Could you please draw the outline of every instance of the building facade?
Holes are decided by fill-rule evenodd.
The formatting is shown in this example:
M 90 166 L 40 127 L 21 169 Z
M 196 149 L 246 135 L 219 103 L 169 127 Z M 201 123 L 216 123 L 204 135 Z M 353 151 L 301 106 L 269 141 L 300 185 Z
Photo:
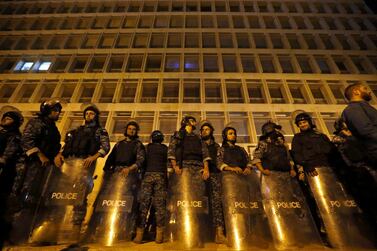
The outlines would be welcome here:
M 231 122 L 238 130 L 239 142 L 245 146 L 256 144 L 261 126 L 267 119 L 281 123 L 289 141 L 297 130 L 292 121 L 291 112 L 300 109 L 312 114 L 319 129 L 328 134 L 333 133 L 333 123 L 345 106 L 344 87 L 356 81 L 369 85 L 373 92 L 373 104 L 377 103 L 377 16 L 360 0 L 228 0 L 185 1 L 181 0 L 160 1 L 82 0 L 46 1 L 0 1 L 0 107 L 11 104 L 22 111 L 27 120 L 38 110 L 41 100 L 51 97 L 57 97 L 66 103 L 58 125 L 62 135 L 82 123 L 82 107 L 89 103 L 96 103 L 101 111 L 101 121 L 108 131 L 113 142 L 122 137 L 125 121 L 135 118 L 141 125 L 140 138 L 147 143 L 151 130 L 159 129 L 169 136 L 178 128 L 183 115 L 188 114 L 211 121 L 215 127 L 215 135 L 220 142 L 222 127 Z

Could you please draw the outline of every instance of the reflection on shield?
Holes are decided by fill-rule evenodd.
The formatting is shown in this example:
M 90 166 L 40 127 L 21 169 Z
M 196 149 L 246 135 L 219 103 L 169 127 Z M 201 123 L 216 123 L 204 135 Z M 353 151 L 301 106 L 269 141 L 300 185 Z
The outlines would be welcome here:
M 209 224 L 208 219 L 208 198 L 205 193 L 205 184 L 201 177 L 200 168 L 191 167 L 182 169 L 182 175 L 172 175 L 169 181 L 169 200 L 168 204 L 169 218 L 168 227 L 167 231 L 169 236 L 170 241 L 174 243 L 174 248 L 180 248 L 184 249 L 198 247 L 202 246 L 207 237 Z
M 323 220 L 330 243 L 333 247 L 338 248 L 348 247 L 349 248 L 373 248 L 375 239 L 370 236 L 372 232 L 363 218 L 362 213 L 355 201 L 344 189 L 342 185 L 337 178 L 331 168 L 327 167 L 316 168 L 319 175 L 314 177 L 308 177 L 308 181 L 319 210 L 321 216 Z
M 63 243 L 76 241 L 77 236 L 70 235 L 73 225 L 73 206 L 83 206 L 88 190 L 88 174 L 82 167 L 83 161 L 82 159 L 70 158 L 65 160 L 64 164 L 60 170 L 54 167 L 51 168 L 46 178 L 42 195 L 40 205 L 34 216 L 30 242 L 34 243 L 53 242 L 59 242 Z
M 112 246 L 117 240 L 131 240 L 136 218 L 136 197 L 138 185 L 139 185 L 137 175 L 133 173 L 125 177 L 121 173 L 115 172 L 117 173 L 105 174 L 103 184 L 100 192 L 96 200 L 95 205 L 94 213 L 92 217 L 92 221 L 89 227 L 88 232 L 92 240 L 99 242 L 107 246 Z
M 268 218 L 275 246 L 278 249 L 311 247 L 318 247 L 323 246 L 318 232 L 306 202 L 297 180 L 290 177 L 289 172 L 284 172 L 272 171 L 269 176 L 262 176 L 261 183 L 261 189 L 265 211 Z
M 249 175 L 239 175 L 232 172 L 224 172 L 222 178 L 223 200 L 224 215 L 228 241 L 229 245 L 238 250 L 247 249 L 252 246 L 257 246 L 265 248 L 268 247 L 268 243 L 267 239 L 270 238 L 270 234 L 267 221 L 264 215 L 260 187 L 259 177 L 257 173 L 253 172 Z

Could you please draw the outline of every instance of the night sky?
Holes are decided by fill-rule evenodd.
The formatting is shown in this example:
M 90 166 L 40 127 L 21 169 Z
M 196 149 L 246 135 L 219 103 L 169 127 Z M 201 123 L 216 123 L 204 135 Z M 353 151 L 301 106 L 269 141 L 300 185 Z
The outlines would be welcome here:
M 377 1 L 375 0 L 364 0 L 365 2 L 374 13 L 377 13 Z

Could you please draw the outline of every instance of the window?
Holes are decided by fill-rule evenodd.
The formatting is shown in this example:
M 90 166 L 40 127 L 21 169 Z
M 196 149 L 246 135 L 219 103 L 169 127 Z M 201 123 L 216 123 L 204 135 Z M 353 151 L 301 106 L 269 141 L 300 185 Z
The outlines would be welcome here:
M 199 56 L 197 55 L 191 55 L 189 54 L 184 56 L 184 71 L 187 72 L 198 72 L 199 70 Z
M 248 94 L 250 103 L 266 103 L 264 96 L 262 84 L 261 85 L 260 81 L 252 80 L 248 80 L 247 83 Z
M 179 72 L 180 70 L 180 55 L 171 55 L 167 54 L 165 58 L 165 72 Z
M 184 79 L 184 83 L 183 85 L 184 89 L 183 96 L 183 102 L 186 103 L 199 103 L 201 102 L 200 89 L 200 80 L 198 79 Z
M 152 28 L 153 24 L 153 16 L 141 16 L 139 22 L 138 27 L 141 28 Z
M 90 103 L 92 99 L 96 85 L 95 87 L 95 84 L 86 84 L 84 83 L 82 88 L 80 97 L 78 101 L 81 103 Z
M 18 85 L 18 82 L 17 84 L 13 84 L 7 83 L 0 87 L 0 102 L 4 103 L 8 103 L 9 98 L 10 98 Z
M 262 55 L 260 56 L 260 60 L 262 67 L 262 69 L 264 73 L 272 73 L 276 72 L 275 67 L 274 65 L 272 56 Z
M 101 103 L 111 103 L 113 102 L 113 98 L 116 88 L 116 81 L 118 80 L 103 80 L 101 86 L 102 87 L 101 94 L 99 101 Z
M 218 28 L 230 28 L 228 17 L 229 16 L 217 16 L 217 24 Z
M 225 12 L 226 10 L 226 5 L 224 1 L 217 1 L 216 0 L 215 5 L 216 12 Z
M 138 121 L 139 127 L 140 125 L 140 130 L 138 134 L 139 135 L 139 139 L 144 143 L 146 143 L 150 142 L 150 134 L 153 130 L 154 114 L 153 110 L 152 112 L 147 111 L 141 112 L 138 111 L 136 114 L 135 120 Z
M 30 99 L 33 93 L 34 92 L 37 85 L 35 82 L 30 82 L 28 81 L 24 83 L 19 91 L 18 95 L 16 95 L 20 98 L 18 98 L 17 102 L 22 103 L 29 103 L 30 101 Z
M 63 82 L 62 86 L 60 99 L 63 101 L 68 102 L 70 102 L 73 95 L 73 93 L 76 87 L 76 84 L 71 82 L 74 82 L 72 81 L 66 81 L 68 82 Z
M 261 28 L 260 22 L 258 16 L 248 16 L 249 27 L 252 28 Z
M 170 142 L 170 138 L 173 132 L 177 130 L 177 112 L 160 112 L 159 121 L 159 129 L 165 136 L 165 142 Z
M 320 37 L 326 49 L 330 49 L 328 50 L 334 49 L 334 45 L 333 45 L 331 37 L 327 35 L 320 35 Z
M 171 28 L 182 28 L 183 26 L 184 21 L 183 20 L 183 16 L 179 15 L 180 16 L 171 16 L 170 25 Z
M 127 68 L 126 66 L 126 71 L 131 72 L 141 72 L 142 68 L 141 70 L 143 59 L 143 55 L 130 55 L 128 59 Z
M 90 64 L 88 68 L 88 72 L 101 72 L 104 66 L 106 60 L 106 56 L 96 56 L 94 57 L 93 57 Z
M 158 3 L 157 10 L 159 12 L 168 12 L 169 10 L 169 3 L 162 3 L 164 2 L 160 3 L 162 2 Z
M 304 73 L 313 73 L 313 71 L 310 64 L 309 59 L 308 57 L 304 56 L 299 56 L 298 55 L 297 60 L 301 69 L 301 72 Z
M 125 103 L 133 103 L 135 102 L 135 98 L 137 87 L 137 80 L 129 80 L 126 82 L 127 81 L 123 81 L 123 85 L 122 83 L 123 88 L 121 97 L 120 102 Z
M 133 47 L 136 48 L 147 48 L 148 38 L 148 34 L 135 34 L 135 35 L 133 43 Z
M 108 67 L 107 68 L 107 72 L 121 72 L 123 67 L 123 63 L 125 56 L 123 55 L 112 55 L 109 61 Z
M 125 19 L 124 24 L 124 28 L 136 28 L 137 21 L 137 17 L 135 16 L 127 16 Z
M 151 37 L 150 46 L 150 48 L 164 48 L 165 46 L 165 40 L 166 34 L 162 33 L 153 33 Z
M 148 55 L 146 65 L 146 72 L 159 72 L 161 68 L 162 56 L 163 55 Z
M 87 37 L 86 37 L 84 42 L 83 43 L 82 48 L 96 48 L 97 42 L 99 36 L 97 35 L 87 35 Z
M 285 103 L 285 100 L 282 91 L 282 87 L 280 86 L 275 85 L 271 86 L 269 84 L 269 87 L 268 87 L 272 103 Z
M 217 72 L 219 71 L 218 64 L 218 60 L 217 55 L 213 54 L 204 54 L 203 57 L 203 64 L 204 72 Z
M 156 16 L 155 24 L 154 27 L 157 28 L 168 28 L 169 24 L 169 17 L 167 16 Z
M 216 48 L 216 40 L 215 33 L 202 33 L 202 47 L 205 48 Z
M 81 37 L 80 35 L 73 35 L 69 37 L 68 36 L 67 42 L 66 40 L 65 47 L 63 48 L 68 49 L 78 49 L 80 47 L 82 38 Z
M 307 103 L 303 94 L 303 88 L 298 85 L 289 85 L 289 88 L 291 95 L 293 99 L 293 103 L 298 104 L 303 104 Z
M 182 46 L 182 34 L 180 33 L 169 33 L 168 36 L 168 48 L 181 48 Z
M 238 66 L 236 55 L 222 55 L 224 72 L 237 72 L 239 71 Z
M 279 62 L 283 73 L 294 73 L 295 71 L 292 64 L 291 58 L 288 56 L 279 56 Z
M 37 102 L 43 102 L 41 101 L 46 100 L 52 97 L 54 91 L 56 87 L 56 84 L 52 81 L 44 81 L 44 83 L 42 85 L 38 97 L 39 95 L 39 100 L 38 98 Z
M 317 45 L 315 41 L 315 39 L 312 35 L 306 34 L 305 33 L 304 38 L 308 47 L 308 49 L 317 49 Z
M 119 34 L 116 44 L 115 48 L 129 48 L 130 44 L 130 43 L 132 36 L 131 34 Z
M 233 21 L 233 24 L 234 28 L 245 28 L 245 26 L 244 21 L 242 16 L 234 16 L 232 17 Z
M 208 103 L 222 103 L 222 94 L 220 80 L 205 79 L 205 102 Z
M 351 48 L 351 47 L 346 36 L 338 34 L 336 36 L 344 51 L 345 50 L 350 50 Z
M 274 29 L 276 28 L 275 23 L 273 17 L 265 16 L 262 18 L 264 19 L 265 27 L 268 29 Z
M 309 20 L 314 30 L 315 29 L 320 29 L 322 28 L 320 22 L 319 23 L 319 18 L 317 17 L 309 17 Z
M 115 40 L 115 34 L 106 34 L 108 35 L 103 35 L 100 42 L 99 48 L 112 48 Z
M 222 140 L 222 131 L 225 125 L 225 119 L 224 112 L 206 112 L 206 120 L 210 122 L 212 122 L 211 123 L 215 130 L 213 135 L 215 138 L 216 142 L 221 142 Z
M 310 86 L 310 89 L 315 100 L 315 103 L 318 104 L 327 104 L 327 100 L 326 100 L 324 95 L 322 91 L 320 86 Z
M 275 113 L 276 118 L 277 122 L 281 127 L 282 125 L 282 129 L 285 139 L 285 141 L 290 143 L 292 140 L 295 132 L 294 131 L 294 127 L 292 122 L 291 115 L 290 113 Z
M 278 18 L 281 26 L 284 29 L 290 29 L 292 28 L 288 17 L 279 16 Z
M 47 71 L 49 70 L 52 63 L 49 61 L 42 61 L 39 65 L 37 69 L 39 71 Z
M 267 42 L 264 34 L 253 34 L 255 44 L 256 48 L 267 48 Z
M 221 33 L 219 34 L 220 44 L 221 48 L 233 48 L 233 44 L 232 35 L 231 33 Z
M 154 103 L 156 102 L 158 83 L 156 83 L 156 80 L 149 80 L 144 79 L 143 81 L 142 88 L 142 94 L 140 102 L 143 103 Z
M 281 39 L 281 35 L 279 34 L 270 34 L 270 38 L 273 46 L 273 48 L 278 49 L 284 48 L 283 43 Z
M 344 96 L 344 91 L 341 85 L 336 84 L 334 85 L 333 83 L 329 83 L 329 85 L 330 89 L 336 100 L 337 104 L 346 104 L 346 98 Z
M 214 21 L 212 16 L 201 16 L 201 27 L 204 28 L 212 28 L 216 27 L 214 25 Z
M 296 25 L 298 29 L 307 29 L 307 27 L 306 27 L 304 18 L 296 16 L 294 17 L 293 17 L 295 21 Z
M 346 62 L 346 59 L 343 57 L 334 57 L 333 59 L 336 65 L 340 72 L 341 73 L 346 74 L 350 73 L 350 71 L 347 66 L 345 62 Z
M 241 55 L 241 60 L 243 71 L 244 72 L 257 72 L 257 69 L 255 63 L 255 57 L 251 55 Z
M 328 59 L 324 57 L 315 57 L 315 59 L 321 71 L 321 73 L 326 74 L 327 74 L 331 73 L 331 70 L 328 63 Z
M 65 42 L 66 41 L 65 36 L 54 36 L 51 40 L 48 46 L 48 49 L 58 49 L 62 48 L 62 47 Z
M 185 36 L 185 48 L 199 48 L 199 33 L 186 33 Z
M 161 102 L 164 103 L 178 103 L 179 95 L 179 79 L 164 79 L 163 82 L 162 98 Z
M 244 103 L 244 97 L 242 89 L 242 85 L 239 80 L 226 80 L 226 89 L 227 99 L 227 103 Z
M 351 57 L 351 59 L 353 63 L 356 67 L 359 72 L 359 73 L 364 74 L 372 73 L 373 71 L 373 70 L 369 68 L 369 65 L 366 59 L 362 57 Z
M 70 58 L 69 56 L 58 56 L 54 64 L 53 65 L 52 72 L 64 72 L 66 68 Z
M 102 29 L 106 28 L 109 21 L 109 18 L 105 17 L 97 17 L 95 20 L 93 27 L 93 29 Z
M 288 35 L 287 38 L 290 45 L 291 49 L 300 49 L 301 47 L 299 42 L 296 36 L 292 35 Z
M 237 33 L 236 36 L 238 48 L 250 48 L 249 40 L 248 35 L 247 33 Z
M 34 61 L 21 61 L 16 65 L 15 70 L 16 71 L 28 72 L 33 66 L 34 65 Z
M 186 16 L 186 23 L 185 27 L 188 28 L 197 28 L 199 27 L 199 23 L 198 16 Z
M 120 28 L 122 24 L 122 18 L 120 17 L 112 17 L 110 20 L 108 27 L 108 28 L 113 29 Z

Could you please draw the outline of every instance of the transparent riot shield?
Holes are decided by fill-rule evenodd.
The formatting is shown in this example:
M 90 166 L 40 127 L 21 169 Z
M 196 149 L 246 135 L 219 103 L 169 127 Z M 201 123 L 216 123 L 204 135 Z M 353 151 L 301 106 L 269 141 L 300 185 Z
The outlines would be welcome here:
M 135 173 L 130 174 L 126 177 L 118 171 L 114 173 L 105 173 L 104 180 L 100 191 L 95 203 L 93 215 L 89 225 L 87 234 L 89 242 L 98 242 L 107 246 L 112 246 L 118 241 L 125 240 L 130 242 L 135 228 L 136 220 L 137 198 L 136 198 L 139 185 L 138 178 Z
M 203 247 L 204 243 L 208 238 L 209 219 L 208 214 L 208 198 L 206 195 L 205 183 L 201 176 L 200 167 L 194 167 L 184 168 L 183 167 L 181 176 L 174 174 L 169 178 L 168 205 L 168 218 L 167 231 L 166 235 L 169 236 L 170 245 L 168 245 L 168 248 L 177 249 L 186 249 Z
M 330 167 L 322 167 L 316 169 L 319 175 L 314 177 L 308 177 L 308 181 L 313 195 L 319 209 L 319 212 L 323 220 L 330 244 L 336 248 L 371 248 L 375 247 L 375 236 L 368 225 L 363 218 L 362 212 L 352 197 L 348 195 Z
M 74 227 L 75 218 L 82 217 L 82 221 L 85 216 L 86 208 L 86 196 L 90 191 L 90 185 L 92 177 L 92 173 L 83 167 L 83 159 L 75 158 L 67 158 L 64 163 L 61 169 L 52 167 L 47 175 L 38 207 L 33 218 L 33 222 L 30 237 L 30 242 L 35 243 L 53 242 L 64 243 L 77 241 L 79 233 L 71 234 Z M 84 213 L 80 212 L 84 209 Z
M 228 241 L 228 245 L 237 250 L 244 250 L 253 247 L 268 248 L 269 240 L 271 236 L 268 225 L 266 217 L 265 219 L 260 188 L 259 173 L 253 172 L 248 176 L 236 174 L 232 172 L 224 172 L 222 178 L 223 205 L 225 222 Z
M 261 177 L 261 186 L 264 208 L 267 215 L 275 246 L 275 248 L 280 250 L 282 249 L 310 247 L 321 247 L 322 243 L 317 229 L 297 180 L 290 177 L 289 172 L 282 172 L 272 171 L 270 175 Z

